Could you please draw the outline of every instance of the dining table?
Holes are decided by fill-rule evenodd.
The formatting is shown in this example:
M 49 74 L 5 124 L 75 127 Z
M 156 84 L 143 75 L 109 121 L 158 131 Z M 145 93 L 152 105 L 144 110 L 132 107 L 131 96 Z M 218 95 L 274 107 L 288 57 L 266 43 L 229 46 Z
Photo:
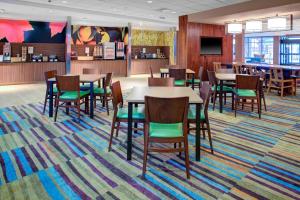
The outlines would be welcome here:
M 104 74 L 83 74 L 81 75 L 80 76 L 80 83 L 85 83 L 90 84 L 89 88 L 90 92 L 90 109 L 89 113 L 91 119 L 92 118 L 94 117 L 94 82 L 98 82 L 102 80 L 102 85 L 104 85 L 103 83 L 105 80 L 106 75 Z M 49 104 L 49 117 L 53 117 L 53 87 L 56 82 L 56 78 L 55 77 L 53 78 L 48 79 L 49 89 L 49 97 L 50 95 Z M 71 76 L 74 74 L 69 74 L 65 76 Z
M 194 90 L 195 73 L 196 72 L 190 69 L 186 69 L 186 73 L 189 77 L 190 74 L 192 77 L 192 89 Z M 160 68 L 161 79 L 162 78 L 167 77 L 169 73 L 169 68 Z
M 126 99 L 128 106 L 128 124 L 127 147 L 127 160 L 132 160 L 132 126 L 133 120 L 132 122 L 133 105 L 137 106 L 145 103 L 145 96 L 157 97 L 162 98 L 189 97 L 189 105 L 195 105 L 196 107 L 196 149 L 196 161 L 200 161 L 200 117 L 201 109 L 203 101 L 199 95 L 195 91 L 188 87 L 133 87 L 130 92 Z

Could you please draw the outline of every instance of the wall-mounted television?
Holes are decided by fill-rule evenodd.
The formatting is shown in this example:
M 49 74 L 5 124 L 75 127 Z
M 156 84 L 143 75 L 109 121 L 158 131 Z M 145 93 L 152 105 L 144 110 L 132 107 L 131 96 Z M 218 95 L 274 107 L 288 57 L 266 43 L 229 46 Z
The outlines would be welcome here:
M 203 55 L 222 55 L 222 37 L 201 37 L 200 40 L 200 54 Z

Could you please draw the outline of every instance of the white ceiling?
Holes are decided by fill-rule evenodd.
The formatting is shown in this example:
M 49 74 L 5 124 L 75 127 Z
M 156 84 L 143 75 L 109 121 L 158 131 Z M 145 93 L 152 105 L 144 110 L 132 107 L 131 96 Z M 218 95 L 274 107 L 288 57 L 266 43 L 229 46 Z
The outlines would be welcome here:
M 172 27 L 177 27 L 178 20 L 178 16 L 209 10 L 247 1 L 249 0 L 152 0 L 151 4 L 147 3 L 147 0 L 65 0 L 54 0 L 50 3 L 46 0 L 0 0 L 0 11 L 4 8 L 4 12 L 0 12 L 0 17 L 1 18 L 28 19 L 32 20 L 55 21 L 65 21 L 67 16 L 72 16 L 72 24 L 84 24 L 108 26 L 119 26 L 126 25 L 130 22 L 136 27 L 155 29 L 168 29 Z M 169 9 L 163 12 L 162 9 Z

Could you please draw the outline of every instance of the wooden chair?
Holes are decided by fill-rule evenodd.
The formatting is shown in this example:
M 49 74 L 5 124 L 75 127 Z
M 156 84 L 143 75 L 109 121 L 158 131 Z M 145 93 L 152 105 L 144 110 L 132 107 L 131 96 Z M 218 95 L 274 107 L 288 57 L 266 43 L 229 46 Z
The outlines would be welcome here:
M 234 73 L 237 74 L 242 74 L 242 65 L 237 63 L 234 63 L 233 65 Z
M 216 77 L 216 73 L 213 71 L 208 71 L 208 76 L 209 82 L 212 87 L 213 97 L 212 95 L 213 105 L 213 111 L 215 108 L 215 104 L 217 96 L 219 96 L 221 92 L 220 89 L 220 87 L 218 81 Z M 224 85 L 223 86 L 224 102 L 225 104 L 226 102 L 226 94 L 228 93 L 232 94 L 232 88 L 228 86 Z M 233 105 L 233 102 L 232 103 Z M 232 108 L 233 110 L 233 107 Z
M 292 79 L 284 79 L 283 70 L 282 68 L 271 68 L 270 71 L 270 78 L 268 86 L 267 95 L 272 90 L 270 89 L 274 89 L 279 90 L 282 98 L 284 94 L 284 89 L 289 88 L 291 88 L 292 92 L 293 93 L 295 94 L 294 80 Z
M 221 62 L 213 62 L 213 68 L 216 73 L 217 70 L 222 68 Z
M 44 114 L 46 109 L 46 105 L 49 98 L 50 100 L 50 84 L 48 80 L 48 79 L 53 78 L 55 78 L 56 73 L 57 75 L 57 70 L 53 70 L 49 71 L 46 71 L 44 74 L 46 85 L 46 89 L 44 102 L 43 113 Z M 57 94 L 57 88 L 55 85 L 53 88 L 53 97 L 56 98 Z
M 208 111 L 209 101 L 211 94 L 211 87 L 209 83 L 210 82 L 203 82 L 201 87 L 200 90 L 200 96 L 203 100 L 204 106 L 204 110 L 201 111 L 200 118 L 201 127 L 203 134 L 203 138 L 205 138 L 205 130 L 209 131 L 208 132 L 209 141 L 210 145 L 211 152 L 212 154 L 214 153 L 213 149 L 211 133 L 208 115 Z M 195 110 L 190 108 L 189 110 L 188 117 L 188 130 L 195 130 L 195 128 L 190 128 L 190 124 L 195 124 L 196 122 L 196 112 Z M 204 125 L 205 123 L 206 127 Z
M 106 107 L 107 113 L 109 116 L 109 101 L 112 101 L 112 96 L 110 87 L 111 85 L 112 77 L 112 73 L 107 73 L 106 76 L 102 89 L 101 87 L 94 88 L 94 92 L 95 100 L 94 102 L 96 103 L 97 99 L 97 97 L 100 97 L 100 101 L 102 102 L 102 106 L 105 107 Z
M 194 87 L 196 87 L 200 88 L 203 75 L 203 73 L 204 69 L 201 65 L 198 72 L 198 80 L 196 77 L 194 80 Z M 188 79 L 187 82 L 188 85 L 191 85 L 192 83 L 192 79 Z
M 143 175 L 144 176 L 146 172 L 147 158 L 149 152 L 169 153 L 178 152 L 185 152 L 186 175 L 189 180 L 190 176 L 189 158 L 188 143 L 187 119 L 188 111 L 188 105 L 189 99 L 188 97 L 170 98 L 160 98 L 145 96 L 145 123 L 144 146 Z M 160 143 L 158 144 L 167 143 L 173 144 L 175 143 L 184 144 L 184 149 L 180 146 L 179 148 L 175 148 L 170 147 L 160 148 L 162 146 L 156 146 L 152 143 Z
M 166 87 L 173 87 L 174 85 L 174 78 L 148 78 L 148 86 L 151 87 L 157 86 Z
M 260 103 L 259 86 L 259 76 L 243 75 L 237 75 L 236 78 L 236 87 L 233 91 L 234 96 L 235 114 L 236 118 L 237 108 L 238 105 L 240 100 L 242 101 L 242 105 L 246 104 L 250 104 L 251 104 L 252 108 L 252 112 L 253 110 L 255 100 L 256 101 L 259 117 L 260 119 L 261 117 Z M 252 102 L 248 103 L 247 100 L 252 100 L 250 101 Z
M 179 86 L 184 87 L 186 86 L 186 69 L 174 68 L 170 68 L 169 71 L 169 77 L 174 78 L 175 80 L 175 86 Z
M 123 122 L 128 122 L 128 109 L 123 107 L 123 97 L 121 89 L 121 88 L 119 80 L 111 85 L 111 89 L 113 100 L 112 98 L 114 112 L 112 121 L 110 137 L 108 151 L 111 151 L 112 141 L 113 139 L 114 131 L 116 128 L 116 137 L 118 137 L 118 133 L 120 128 L 120 123 Z M 134 107 L 132 112 L 133 118 L 133 122 L 136 123 L 143 123 L 144 125 L 145 120 L 144 107 Z M 143 130 L 145 129 L 132 128 L 135 130 Z
M 151 78 L 154 78 L 152 67 L 151 66 L 149 67 Z
M 80 80 L 79 75 L 73 76 L 60 76 L 56 75 L 57 86 L 58 88 L 57 97 L 55 101 L 55 108 L 56 106 L 55 112 L 55 116 L 54 120 L 56 123 L 58 108 L 61 107 L 65 107 L 67 110 L 67 115 L 68 113 L 68 109 L 72 107 L 77 108 L 78 118 L 80 121 L 80 105 L 85 102 L 85 112 L 87 112 L 88 108 L 88 101 L 89 91 L 80 91 Z M 85 100 L 82 103 L 81 100 Z M 73 107 L 72 104 L 72 103 L 74 103 Z M 59 103 L 62 102 L 62 104 Z

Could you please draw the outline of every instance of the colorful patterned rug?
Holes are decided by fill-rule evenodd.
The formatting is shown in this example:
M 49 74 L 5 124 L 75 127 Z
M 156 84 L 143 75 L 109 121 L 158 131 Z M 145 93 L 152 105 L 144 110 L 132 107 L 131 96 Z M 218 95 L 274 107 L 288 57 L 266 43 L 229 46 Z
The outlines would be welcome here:
M 59 113 L 57 123 L 42 114 L 42 103 L 14 107 L 0 108 L 0 199 L 120 199 L 269 199 L 300 199 L 300 96 L 282 99 L 278 97 L 268 97 L 268 112 L 263 112 L 262 119 L 258 118 L 257 114 L 246 111 L 240 111 L 235 119 L 228 103 L 223 114 L 210 110 L 209 114 L 213 136 L 214 156 L 210 153 L 207 139 L 201 139 L 201 162 L 196 162 L 194 149 L 195 139 L 194 132 L 189 135 L 190 162 L 191 168 L 191 180 L 186 180 L 184 158 L 173 154 L 153 154 L 149 157 L 147 174 L 144 180 L 141 176 L 143 152 L 143 134 L 139 132 L 134 134 L 133 145 L 133 161 L 126 161 L 126 129 L 120 132 L 119 137 L 114 139 L 112 152 L 107 151 L 111 119 L 102 108 L 97 108 L 94 121 L 82 114 L 82 120 L 78 124 L 74 110 L 67 116 L 62 109 Z

